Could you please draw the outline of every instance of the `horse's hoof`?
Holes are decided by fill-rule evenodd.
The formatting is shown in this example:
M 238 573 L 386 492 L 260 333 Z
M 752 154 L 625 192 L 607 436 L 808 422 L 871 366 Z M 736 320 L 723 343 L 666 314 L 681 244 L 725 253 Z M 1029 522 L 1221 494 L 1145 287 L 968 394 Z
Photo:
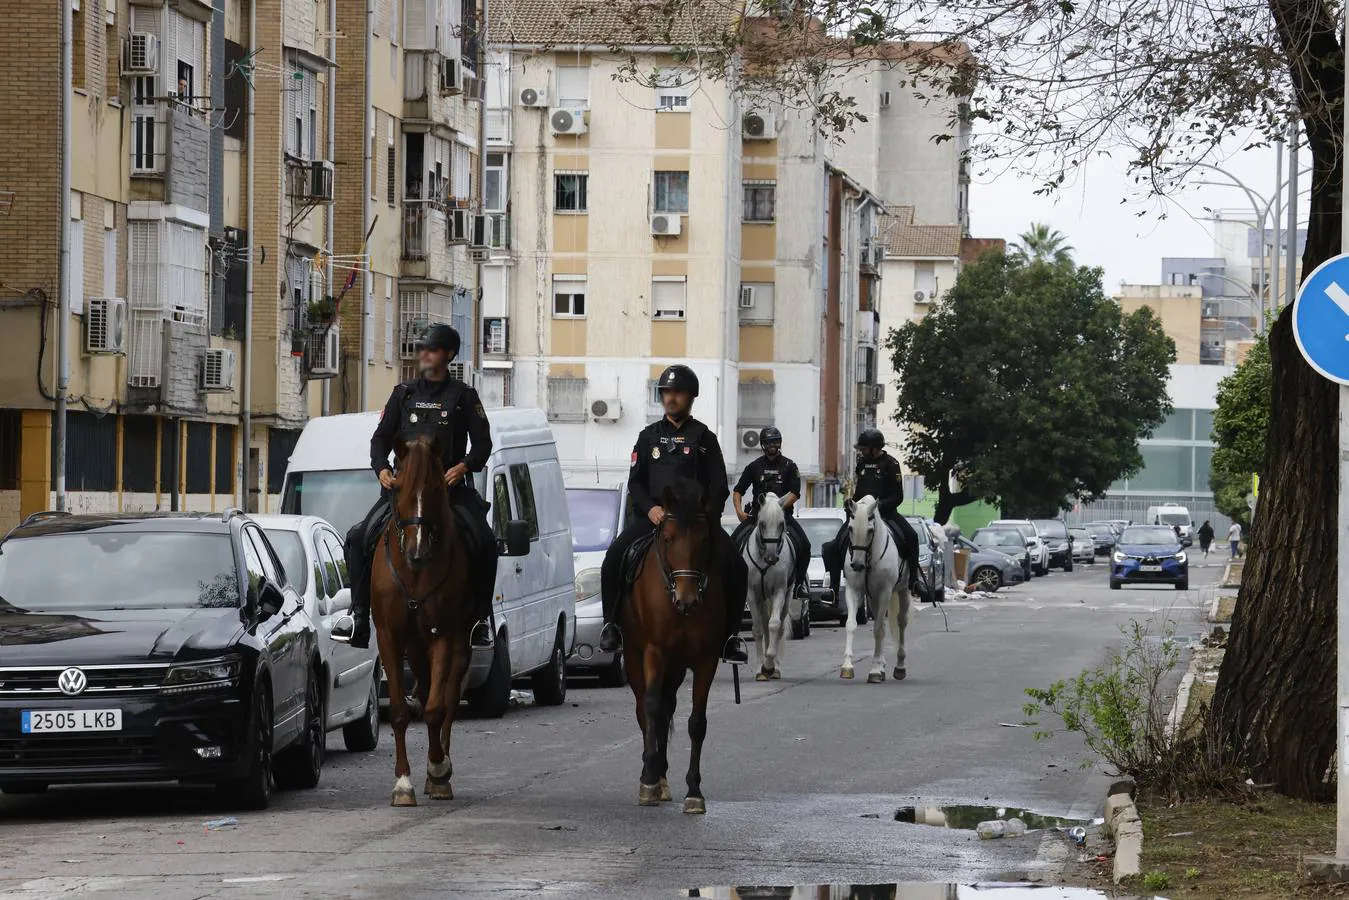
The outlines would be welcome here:
M 854 678 L 854 668 L 851 666 L 845 666 L 841 668 L 840 677 L 846 680 L 850 680 Z
M 653 785 L 647 785 L 643 783 L 639 783 L 639 806 L 656 806 L 660 804 L 661 790 L 659 784 Z
M 661 802 L 669 802 L 673 799 L 669 783 L 667 779 L 662 777 L 659 783 L 659 798 Z
M 893 678 L 897 681 L 904 680 L 907 674 L 906 669 L 902 667 L 896 667 L 893 671 Z
M 882 671 L 877 672 L 870 672 L 867 678 L 867 683 L 883 683 L 886 679 L 886 674 Z
M 755 674 L 755 682 L 766 682 L 770 680 L 770 676 L 763 671 L 760 671 Z
M 431 800 L 443 800 L 447 801 L 453 799 L 453 793 L 451 784 L 448 778 L 442 783 L 438 783 L 434 781 L 428 776 L 424 788 L 424 792 Z
M 683 810 L 685 814 L 696 815 L 702 815 L 706 813 L 706 803 L 704 798 L 700 797 L 687 797 L 684 802 L 684 806 Z
M 417 805 L 415 793 L 410 779 L 406 775 L 397 777 L 391 799 L 391 806 L 398 807 L 413 807 Z
M 771 680 L 781 680 L 781 674 L 780 669 L 775 668 L 769 676 Z

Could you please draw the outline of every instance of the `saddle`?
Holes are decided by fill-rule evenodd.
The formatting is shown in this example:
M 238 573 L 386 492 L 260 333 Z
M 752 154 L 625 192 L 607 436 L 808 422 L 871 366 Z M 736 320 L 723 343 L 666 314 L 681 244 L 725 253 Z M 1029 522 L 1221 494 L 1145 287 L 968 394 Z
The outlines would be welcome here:
M 625 591 L 633 586 L 641 574 L 647 554 L 657 535 L 657 530 L 653 528 L 650 532 L 639 537 L 628 549 L 621 562 L 622 584 Z

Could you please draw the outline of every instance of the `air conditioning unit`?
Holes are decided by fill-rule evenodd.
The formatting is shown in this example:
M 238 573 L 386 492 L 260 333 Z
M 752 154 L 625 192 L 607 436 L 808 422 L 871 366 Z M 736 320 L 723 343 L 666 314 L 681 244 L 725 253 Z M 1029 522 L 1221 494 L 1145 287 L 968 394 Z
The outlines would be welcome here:
M 652 236 L 680 236 L 682 228 L 682 220 L 680 214 L 656 214 L 651 217 L 650 222 Z
M 471 262 L 479 263 L 491 261 L 491 250 L 484 248 L 475 248 L 470 250 L 469 258 Z
M 481 78 L 469 76 L 464 78 L 464 95 L 466 100 L 477 102 L 482 102 L 485 98 L 486 88 L 486 82 Z
M 110 298 L 91 298 L 88 303 L 85 319 L 85 351 L 90 354 L 120 354 L 125 352 L 126 324 L 126 305 L 124 299 Z
M 460 208 L 448 210 L 447 231 L 447 242 L 451 244 L 459 244 L 468 243 L 471 236 L 470 232 L 473 224 L 474 216 L 469 210 Z
M 758 449 L 760 445 L 760 430 L 757 428 L 747 428 L 740 431 L 739 440 L 739 444 L 742 448 L 753 451 Z
M 581 135 L 587 132 L 586 110 L 581 108 L 556 108 L 551 110 L 549 120 L 553 135 Z
M 891 91 L 885 90 L 880 92 L 879 99 L 879 108 L 886 109 L 890 107 L 891 103 Z
M 739 310 L 752 310 L 755 306 L 755 288 L 751 285 L 743 285 L 740 287 L 739 304 Z
M 519 102 L 520 106 L 528 108 L 543 108 L 547 106 L 547 95 L 545 90 L 533 88 L 525 88 L 520 91 L 519 98 Z
M 617 422 L 621 416 L 621 402 L 617 399 L 598 399 L 591 402 L 590 407 L 590 412 L 595 421 L 602 422 Z
M 310 356 L 308 360 L 307 372 L 312 377 L 332 377 L 338 374 L 340 358 L 340 337 L 338 327 L 330 326 L 327 330 L 312 337 L 310 343 Z
M 325 160 L 315 160 L 309 164 L 309 198 L 317 201 L 330 202 L 334 199 L 334 180 L 335 170 L 333 162 Z
M 777 122 L 772 112 L 756 109 L 751 109 L 742 117 L 742 138 L 760 140 L 774 139 L 776 135 Z
M 483 214 L 473 214 L 470 218 L 470 230 L 468 242 L 471 249 L 480 249 L 485 250 L 492 245 L 493 217 Z
M 458 94 L 462 90 L 460 66 L 458 61 L 452 58 L 442 57 L 440 61 L 439 78 L 439 90 L 442 95 Z
M 128 35 L 124 53 L 123 68 L 126 73 L 152 73 L 158 70 L 159 56 L 159 42 L 156 34 L 145 32 L 133 32 Z
M 235 377 L 235 351 L 222 348 L 208 348 L 202 361 L 201 385 L 204 391 L 227 391 L 234 389 Z
M 931 293 L 921 290 L 915 290 L 913 297 L 915 303 L 922 304 L 930 303 L 931 298 Z

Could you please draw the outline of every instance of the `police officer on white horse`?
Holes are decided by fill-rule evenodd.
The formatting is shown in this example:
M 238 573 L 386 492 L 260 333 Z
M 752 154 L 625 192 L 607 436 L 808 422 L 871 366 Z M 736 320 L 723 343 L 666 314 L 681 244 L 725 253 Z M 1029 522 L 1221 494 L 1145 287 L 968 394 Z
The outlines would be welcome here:
M 657 383 L 666 415 L 640 431 L 632 453 L 628 492 L 637 517 L 615 538 L 607 550 L 601 569 L 602 603 L 605 623 L 599 645 L 604 652 L 617 652 L 622 646 L 622 634 L 616 623 L 624 588 L 624 561 L 632 545 L 655 530 L 667 514 L 659 504 L 665 490 L 682 478 L 691 478 L 701 483 L 709 509 L 721 510 L 729 493 L 724 459 L 717 438 L 707 426 L 691 416 L 692 405 L 700 390 L 697 376 L 689 366 L 676 364 L 665 368 Z M 710 522 L 710 540 L 715 552 L 722 555 L 722 569 L 727 579 L 725 594 L 728 607 L 728 636 L 722 657 L 728 662 L 747 663 L 747 651 L 738 634 L 744 615 L 748 581 L 746 565 L 718 521 Z
M 762 498 L 769 493 L 775 494 L 782 503 L 786 528 L 795 549 L 795 567 L 792 584 L 799 591 L 804 584 L 810 560 L 810 542 L 804 530 L 794 515 L 794 506 L 801 494 L 801 478 L 797 464 L 781 452 L 783 438 L 779 429 L 773 426 L 762 428 L 759 434 L 762 455 L 747 466 L 733 489 L 732 497 L 736 513 L 741 523 L 732 536 L 737 548 L 743 550 L 756 524 Z M 751 489 L 753 493 L 747 509 L 744 505 L 744 495 Z
M 394 387 L 371 439 L 371 465 L 381 483 L 381 494 L 363 521 L 350 528 L 345 543 L 345 554 L 352 585 L 351 615 L 355 622 L 350 644 L 362 648 L 368 647 L 370 636 L 370 562 L 374 548 L 390 517 L 392 491 L 396 489 L 396 476 L 388 462 L 396 438 L 439 437 L 449 501 L 472 544 L 470 556 L 476 563 L 472 577 L 473 593 L 479 619 L 471 634 L 474 646 L 492 645 L 490 622 L 498 553 L 496 538 L 485 516 L 487 506 L 471 484 L 470 475 L 485 468 L 493 448 L 488 419 L 475 389 L 448 374 L 448 366 L 460 350 L 460 335 L 448 324 L 432 324 L 416 342 L 422 376 Z

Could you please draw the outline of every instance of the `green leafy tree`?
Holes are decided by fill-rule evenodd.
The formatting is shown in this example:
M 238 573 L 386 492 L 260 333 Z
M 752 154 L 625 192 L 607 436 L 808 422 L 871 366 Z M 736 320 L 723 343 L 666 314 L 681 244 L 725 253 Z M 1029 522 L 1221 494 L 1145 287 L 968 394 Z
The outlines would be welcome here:
M 1213 430 L 1215 445 L 1211 463 L 1210 486 L 1214 492 L 1216 506 L 1227 516 L 1248 523 L 1250 510 L 1246 498 L 1252 484 L 1252 476 L 1262 471 L 1269 429 L 1272 371 L 1268 344 L 1260 339 L 1234 372 L 1219 383 Z
M 1064 266 L 1073 266 L 1072 246 L 1068 245 L 1066 236 L 1060 232 L 1043 223 L 1032 223 L 1030 229 L 1019 236 L 1018 240 L 1013 242 L 1009 249 L 1009 255 L 1014 261 L 1022 263 L 1043 262 Z
M 890 332 L 887 341 L 897 375 L 897 422 L 911 426 L 905 461 L 940 490 L 935 518 L 944 523 L 954 507 L 980 499 L 1000 505 L 1008 513 L 1049 516 L 1074 501 L 1098 498 L 1113 483 L 1142 467 L 1137 442 L 1165 419 L 1171 408 L 1166 389 L 1167 367 L 1174 359 L 1175 347 L 1149 309 L 1126 315 L 1102 291 L 1100 268 L 1068 268 L 1043 262 L 1026 265 L 994 252 L 963 269 L 941 306 L 921 321 Z M 955 472 L 959 483 L 953 491 L 948 474 Z

